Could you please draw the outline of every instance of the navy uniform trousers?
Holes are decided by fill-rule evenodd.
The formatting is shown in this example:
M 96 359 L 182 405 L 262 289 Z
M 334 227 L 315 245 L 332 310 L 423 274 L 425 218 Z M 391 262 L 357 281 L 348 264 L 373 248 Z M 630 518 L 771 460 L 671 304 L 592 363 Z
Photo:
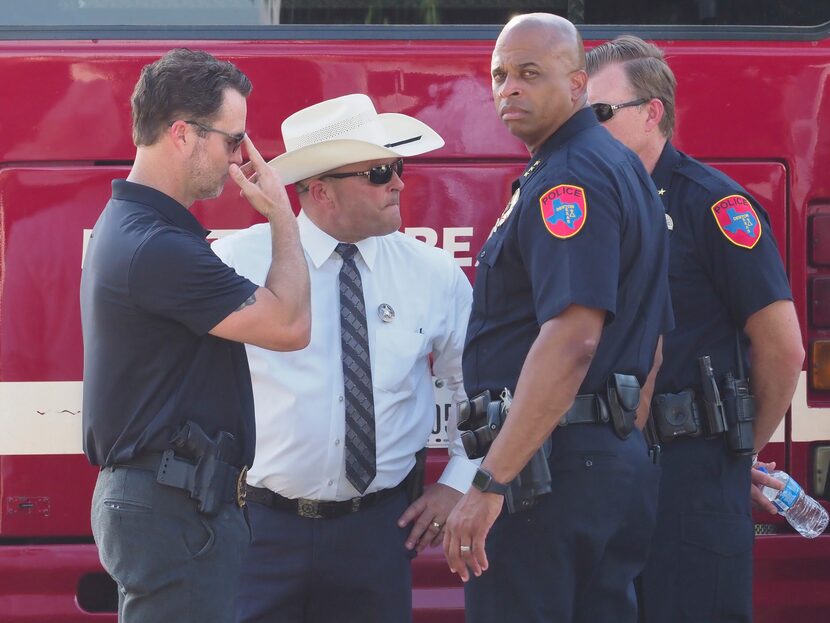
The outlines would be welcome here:
M 495 523 L 487 539 L 486 549 L 490 567 L 479 577 L 470 579 L 465 588 L 467 622 L 472 623 L 629 623 L 638 620 L 634 580 L 644 567 L 655 519 L 659 468 L 651 462 L 642 434 L 636 429 L 625 442 L 617 437 L 610 425 L 581 424 L 558 428 L 553 432 L 551 457 L 552 493 L 539 498 L 534 509 L 510 515 L 505 509 Z
M 733 455 L 727 448 L 723 437 L 709 439 L 684 437 L 676 439 L 664 445 L 661 461 L 662 471 L 654 546 L 640 582 L 641 620 L 648 623 L 718 623 L 735 622 L 750 623 L 752 619 L 752 552 L 754 533 L 750 505 L 750 457 Z
M 336 518 L 322 519 L 300 517 L 295 514 L 254 503 L 248 505 L 254 541 L 246 554 L 237 600 L 237 620 L 243 623 L 409 623 L 412 619 L 411 572 L 411 553 L 403 546 L 411 527 L 399 528 L 396 522 L 408 505 L 406 492 L 402 491 L 375 506 Z

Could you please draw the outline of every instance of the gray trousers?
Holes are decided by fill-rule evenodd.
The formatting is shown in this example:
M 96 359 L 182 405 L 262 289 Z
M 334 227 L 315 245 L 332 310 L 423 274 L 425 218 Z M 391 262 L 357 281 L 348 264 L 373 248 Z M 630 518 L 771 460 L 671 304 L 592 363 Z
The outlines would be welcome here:
M 158 484 L 154 473 L 139 468 L 103 468 L 99 474 L 92 501 L 91 517 L 92 529 L 102 565 L 119 586 L 119 623 L 146 623 L 156 621 L 175 621 L 179 623 L 230 623 L 234 617 L 234 602 L 242 560 L 250 540 L 250 532 L 243 511 L 234 504 L 226 503 L 215 517 L 208 517 L 199 513 L 186 491 Z

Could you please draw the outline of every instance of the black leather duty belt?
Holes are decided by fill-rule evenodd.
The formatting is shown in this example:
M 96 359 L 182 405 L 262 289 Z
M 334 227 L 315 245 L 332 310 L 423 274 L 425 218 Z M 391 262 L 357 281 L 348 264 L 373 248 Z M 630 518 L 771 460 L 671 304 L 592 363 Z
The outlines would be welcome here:
M 306 518 L 321 519 L 332 519 L 375 506 L 399 493 L 405 489 L 406 479 L 395 487 L 378 491 L 348 500 L 340 501 L 321 501 L 302 498 L 286 498 L 266 488 L 247 486 L 247 502 L 254 502 L 274 509 L 281 510 Z
M 607 424 L 610 420 L 610 414 L 608 409 L 603 400 L 596 394 L 587 394 L 585 395 L 577 395 L 573 404 L 560 420 L 558 426 L 562 427 L 574 424 Z
M 218 493 L 221 501 L 235 504 L 241 508 L 246 505 L 246 487 L 247 465 L 241 468 L 228 464 L 224 464 L 229 475 L 220 486 Z M 164 485 L 182 489 L 191 492 L 187 487 L 164 482 L 161 472 L 164 465 L 172 456 L 169 452 L 151 452 L 134 458 L 129 461 L 112 465 L 110 469 L 127 468 L 140 469 L 154 473 L 157 477 L 157 481 Z M 193 465 L 194 471 L 197 466 Z

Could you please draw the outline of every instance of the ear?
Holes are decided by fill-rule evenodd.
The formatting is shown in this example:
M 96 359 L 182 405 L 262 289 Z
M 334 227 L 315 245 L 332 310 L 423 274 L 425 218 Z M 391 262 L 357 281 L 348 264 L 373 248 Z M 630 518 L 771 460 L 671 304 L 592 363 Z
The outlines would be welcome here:
M 181 120 L 177 120 L 167 128 L 167 134 L 175 147 L 179 150 L 189 149 L 194 142 L 192 137 L 188 137 L 188 124 Z
M 307 188 L 308 188 L 307 192 L 310 199 L 317 205 L 326 208 L 334 204 L 334 199 L 331 186 L 321 179 L 317 178 L 309 181 Z
M 571 92 L 571 99 L 575 102 L 581 99 L 585 99 L 587 95 L 588 76 L 586 71 L 581 69 L 572 71 L 569 76 Z
M 659 131 L 659 125 L 665 113 L 663 102 L 658 98 L 652 98 L 646 105 L 647 116 L 646 121 L 646 132 Z

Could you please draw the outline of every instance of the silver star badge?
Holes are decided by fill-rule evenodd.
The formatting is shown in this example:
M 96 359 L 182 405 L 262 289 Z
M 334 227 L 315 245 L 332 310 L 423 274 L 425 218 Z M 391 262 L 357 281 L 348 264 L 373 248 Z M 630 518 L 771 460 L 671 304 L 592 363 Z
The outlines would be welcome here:
M 394 309 L 388 303 L 383 303 L 378 306 L 377 312 L 379 317 L 381 321 L 385 323 L 389 323 L 393 321 L 395 317 L 395 313 Z

